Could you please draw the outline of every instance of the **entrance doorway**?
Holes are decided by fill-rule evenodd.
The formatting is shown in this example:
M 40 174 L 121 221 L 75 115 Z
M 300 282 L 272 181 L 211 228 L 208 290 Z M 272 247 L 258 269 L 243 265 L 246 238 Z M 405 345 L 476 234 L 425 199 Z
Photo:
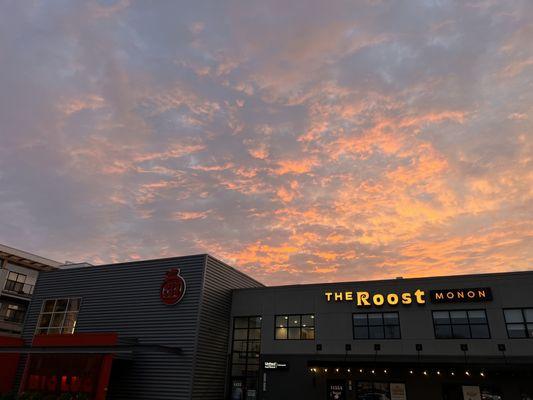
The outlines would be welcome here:
M 346 400 L 346 380 L 327 380 L 327 400 Z

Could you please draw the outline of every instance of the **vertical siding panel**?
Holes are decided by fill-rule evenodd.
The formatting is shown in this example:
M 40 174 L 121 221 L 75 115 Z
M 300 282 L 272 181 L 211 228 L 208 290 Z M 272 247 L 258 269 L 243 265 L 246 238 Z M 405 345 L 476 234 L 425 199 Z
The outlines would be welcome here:
M 263 285 L 242 273 L 212 257 L 207 256 L 205 277 L 200 316 L 192 392 L 191 398 L 201 400 L 222 400 L 225 390 L 227 371 L 227 361 L 229 334 L 231 319 L 232 289 L 258 287 Z

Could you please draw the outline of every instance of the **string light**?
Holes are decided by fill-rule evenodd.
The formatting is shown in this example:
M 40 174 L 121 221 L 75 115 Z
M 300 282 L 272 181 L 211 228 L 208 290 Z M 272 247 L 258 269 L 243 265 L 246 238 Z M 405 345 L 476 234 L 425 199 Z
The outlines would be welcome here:
M 336 368 L 335 371 L 338 372 L 339 372 L 339 368 Z
M 455 372 L 453 371 L 451 371 L 451 375 L 454 376 L 455 376 Z
M 428 375 L 427 371 L 423 371 L 423 373 L 426 377 Z
M 349 369 L 348 367 L 347 372 L 350 373 L 351 371 L 350 367 Z
M 371 370 L 371 373 L 374 374 L 375 374 L 375 370 Z
M 465 375 L 468 376 L 470 376 L 470 372 L 467 370 L 466 372 L 465 370 Z
M 481 371 L 480 374 L 481 377 L 485 377 L 485 375 L 483 371 Z
M 386 369 L 384 369 L 384 373 L 387 374 L 388 372 L 388 370 Z
M 328 372 L 328 369 L 326 368 L 323 370 L 326 372 Z
M 437 371 L 437 375 L 441 375 L 441 373 L 438 369 Z
M 363 373 L 363 369 L 359 369 L 359 372 L 362 373 Z
M 412 374 L 415 372 L 413 370 L 409 370 L 409 373 Z

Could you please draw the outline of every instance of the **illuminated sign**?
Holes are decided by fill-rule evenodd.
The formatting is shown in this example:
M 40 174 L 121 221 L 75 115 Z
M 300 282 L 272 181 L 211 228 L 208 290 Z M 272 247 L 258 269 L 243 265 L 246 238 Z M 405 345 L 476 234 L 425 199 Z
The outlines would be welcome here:
M 380 293 L 374 293 L 366 291 L 345 291 L 325 292 L 325 297 L 328 302 L 354 302 L 357 307 L 361 307 L 382 306 L 386 304 L 393 306 L 400 304 L 407 305 L 414 303 L 419 304 L 426 304 L 425 291 L 418 289 L 414 292 L 392 293 L 388 293 L 384 294 Z
M 284 362 L 279 362 L 265 361 L 264 364 L 264 369 L 272 370 L 283 369 L 288 369 L 288 363 Z
M 492 295 L 491 288 L 487 287 L 481 288 L 452 289 L 431 290 L 430 293 L 431 302 L 436 303 L 447 303 L 466 302 L 492 301 Z
M 411 292 L 386 293 L 363 291 L 325 291 L 324 295 L 327 302 L 352 302 L 358 307 L 370 307 L 374 306 L 378 307 L 386 305 L 395 306 L 400 304 L 404 305 L 417 304 L 422 305 L 427 303 L 425 290 L 417 289 Z M 491 288 L 486 287 L 480 288 L 447 289 L 433 290 L 429 291 L 429 302 L 434 303 L 480 302 L 492 300 L 492 295 Z

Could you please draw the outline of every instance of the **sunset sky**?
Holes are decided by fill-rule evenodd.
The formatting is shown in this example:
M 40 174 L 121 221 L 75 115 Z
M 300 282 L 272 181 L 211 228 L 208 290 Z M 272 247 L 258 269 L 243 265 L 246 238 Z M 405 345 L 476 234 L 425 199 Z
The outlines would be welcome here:
M 208 252 L 269 285 L 533 269 L 533 0 L 326 1 L 322 0 L 75 1 L 5 0 L 0 7 L 0 243 L 62 261 L 87 261 L 95 264 Z

